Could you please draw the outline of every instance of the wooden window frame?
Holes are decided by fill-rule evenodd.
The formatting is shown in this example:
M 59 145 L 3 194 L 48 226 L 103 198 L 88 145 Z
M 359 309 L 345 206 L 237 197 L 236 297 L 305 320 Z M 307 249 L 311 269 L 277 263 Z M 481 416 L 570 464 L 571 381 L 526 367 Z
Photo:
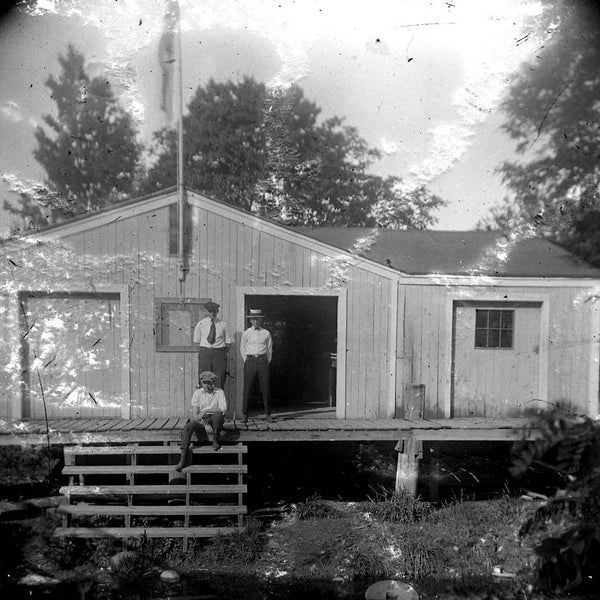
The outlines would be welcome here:
M 184 298 L 180 299 L 171 297 L 155 298 L 155 326 L 156 352 L 198 352 L 198 345 L 193 342 L 193 334 L 195 326 L 199 320 L 208 314 L 205 308 L 205 304 L 211 301 L 211 298 Z M 165 312 L 171 309 L 171 307 L 176 308 L 180 310 L 185 309 L 191 313 L 190 345 L 180 346 L 175 346 L 169 345 L 168 330 L 164 322 Z
M 514 350 L 514 344 L 516 312 L 514 308 L 475 308 L 475 327 L 474 348 L 477 350 Z M 490 345 L 490 335 L 492 331 L 498 331 L 498 345 Z M 486 331 L 486 341 L 485 345 L 478 344 L 478 331 Z M 477 325 L 479 313 L 486 313 L 486 325 L 483 327 Z M 498 313 L 498 327 L 491 327 L 491 313 Z M 503 337 L 503 333 L 510 333 L 510 345 L 502 345 Z M 510 326 L 504 326 L 503 314 L 510 313 Z

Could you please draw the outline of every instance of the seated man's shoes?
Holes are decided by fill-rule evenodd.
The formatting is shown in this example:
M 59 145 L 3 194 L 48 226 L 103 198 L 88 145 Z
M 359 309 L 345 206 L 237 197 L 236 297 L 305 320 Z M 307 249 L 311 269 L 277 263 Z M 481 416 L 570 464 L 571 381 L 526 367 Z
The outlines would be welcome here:
M 214 451 L 218 451 L 219 450 L 221 446 L 219 441 L 216 435 L 215 435 L 212 442 L 212 447 Z
M 176 471 L 181 472 L 183 468 L 184 468 L 188 465 L 186 465 L 187 461 L 186 461 L 185 457 L 182 457 L 176 465 L 175 468 Z

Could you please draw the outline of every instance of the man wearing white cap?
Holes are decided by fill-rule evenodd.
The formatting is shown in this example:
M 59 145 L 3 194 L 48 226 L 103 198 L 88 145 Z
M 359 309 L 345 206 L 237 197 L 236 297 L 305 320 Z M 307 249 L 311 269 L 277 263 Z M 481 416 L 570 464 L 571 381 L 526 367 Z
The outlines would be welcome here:
M 224 414 L 227 410 L 227 403 L 223 390 L 215 387 L 217 375 L 210 371 L 205 371 L 200 374 L 200 381 L 201 387 L 194 392 L 191 402 L 192 408 L 192 417 L 185 425 L 181 437 L 181 457 L 175 468 L 179 472 L 186 466 L 188 451 L 192 435 L 195 433 L 199 441 L 202 436 L 206 435 L 206 424 L 212 425 L 213 437 L 212 445 L 214 450 L 219 450 L 220 446 L 219 436 L 223 428 L 224 420 Z
M 248 317 L 252 326 L 244 331 L 241 338 L 240 351 L 244 364 L 243 406 L 242 411 L 242 421 L 247 422 L 250 388 L 257 377 L 266 415 L 266 422 L 272 422 L 270 396 L 270 364 L 272 356 L 272 340 L 270 332 L 262 327 L 263 314 L 261 309 L 250 309 Z

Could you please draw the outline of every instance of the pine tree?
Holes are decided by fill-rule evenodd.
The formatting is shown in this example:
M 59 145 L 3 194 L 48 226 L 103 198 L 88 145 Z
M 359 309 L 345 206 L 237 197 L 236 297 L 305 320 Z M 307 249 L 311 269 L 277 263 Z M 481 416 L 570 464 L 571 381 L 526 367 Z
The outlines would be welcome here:
M 90 78 L 84 69 L 84 56 L 69 45 L 66 56 L 58 57 L 62 70 L 58 80 L 52 75 L 45 82 L 57 107 L 57 116 L 45 115 L 43 119 L 50 131 L 50 136 L 44 127 L 38 127 L 35 133 L 38 146 L 34 151 L 34 156 L 47 172 L 46 186 L 59 199 L 52 205 L 53 217 L 60 219 L 87 211 L 94 211 L 118 201 L 131 193 L 140 158 L 141 148 L 136 139 L 136 128 L 131 118 L 119 105 L 107 80 L 98 76 Z

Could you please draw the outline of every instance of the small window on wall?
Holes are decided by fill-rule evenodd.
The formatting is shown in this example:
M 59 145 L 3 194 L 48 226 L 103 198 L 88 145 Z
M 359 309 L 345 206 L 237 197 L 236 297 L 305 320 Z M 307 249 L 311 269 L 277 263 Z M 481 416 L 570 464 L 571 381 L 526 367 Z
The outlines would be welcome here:
M 193 341 L 193 331 L 198 321 L 206 316 L 207 312 L 204 305 L 212 299 L 208 298 L 182 299 L 172 298 L 156 298 L 156 351 L 161 352 L 197 352 L 197 346 Z
M 475 348 L 494 348 L 509 349 L 513 348 L 514 324 L 514 310 L 480 309 L 476 309 L 475 338 Z

